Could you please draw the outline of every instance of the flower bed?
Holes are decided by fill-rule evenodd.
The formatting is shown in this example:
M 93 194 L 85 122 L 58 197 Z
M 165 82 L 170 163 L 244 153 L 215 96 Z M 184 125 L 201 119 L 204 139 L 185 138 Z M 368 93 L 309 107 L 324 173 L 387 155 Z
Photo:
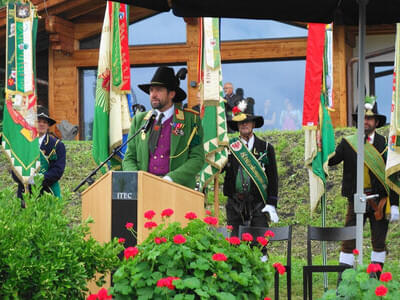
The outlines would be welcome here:
M 151 233 L 145 241 L 136 247 L 129 247 L 125 249 L 125 258 L 113 277 L 114 286 L 109 290 L 115 299 L 243 299 L 264 299 L 273 283 L 274 267 L 268 262 L 261 262 L 262 253 L 261 249 L 266 246 L 268 242 L 265 237 L 258 237 L 258 246 L 251 247 L 250 243 L 255 239 L 247 234 L 241 240 L 237 237 L 225 238 L 213 228 L 219 223 L 216 218 L 209 216 L 200 221 L 193 212 L 188 212 L 185 217 L 190 220 L 186 227 L 182 228 L 179 222 L 169 223 L 167 218 L 173 214 L 172 209 L 167 209 L 162 212 L 163 224 L 158 225 L 151 221 L 155 213 L 151 211 L 145 212 L 145 218 L 149 219 L 145 226 Z M 281 263 L 274 266 L 284 273 Z M 128 224 L 127 228 L 134 234 L 132 227 Z

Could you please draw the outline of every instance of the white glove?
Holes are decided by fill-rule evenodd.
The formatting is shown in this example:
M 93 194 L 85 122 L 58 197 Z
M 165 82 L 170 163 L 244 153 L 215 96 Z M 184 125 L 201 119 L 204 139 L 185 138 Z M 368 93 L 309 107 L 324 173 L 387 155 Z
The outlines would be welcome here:
M 34 183 L 34 177 L 30 177 L 28 180 L 28 184 L 33 185 Z
M 263 213 L 268 212 L 270 216 L 270 218 L 273 223 L 277 223 L 279 220 L 279 218 L 276 211 L 275 207 L 272 205 L 267 204 L 262 210 Z
M 399 219 L 399 207 L 395 205 L 391 206 L 391 213 L 390 222 L 398 221 Z
M 172 178 L 166 175 L 167 176 L 165 176 L 162 178 L 171 182 L 173 182 Z

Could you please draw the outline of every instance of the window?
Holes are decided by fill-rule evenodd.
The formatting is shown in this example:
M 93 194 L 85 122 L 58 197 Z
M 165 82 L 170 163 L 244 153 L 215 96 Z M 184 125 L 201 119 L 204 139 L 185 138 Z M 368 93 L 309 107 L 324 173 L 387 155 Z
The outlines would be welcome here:
M 267 130 L 276 129 L 293 130 L 301 128 L 303 103 L 305 72 L 305 60 L 292 60 L 290 61 L 253 62 L 245 63 L 226 63 L 222 65 L 222 69 L 223 83 L 228 82 L 232 82 L 235 92 L 239 88 L 243 89 L 243 98 L 250 97 L 254 99 L 254 114 L 263 116 L 265 123 L 262 129 Z
M 81 98 L 80 107 L 80 140 L 92 140 L 93 125 L 94 117 L 95 98 L 96 92 L 96 81 L 97 69 L 84 69 L 80 71 L 80 100 Z
M 80 72 L 80 88 L 81 86 L 80 97 L 81 101 L 80 106 L 80 136 L 81 140 L 92 140 L 92 135 L 94 116 L 94 111 L 96 95 L 96 83 L 97 69 L 82 69 Z M 155 72 L 157 67 L 152 66 L 150 67 L 131 67 L 131 82 L 132 100 L 133 104 L 141 104 L 145 106 L 147 111 L 151 108 L 148 95 L 138 88 L 137 84 L 149 83 Z M 180 86 L 187 93 L 187 79 L 181 81 Z M 174 66 L 175 73 L 183 66 Z
M 375 95 L 377 97 L 378 113 L 385 115 L 387 119 L 387 122 L 390 122 L 391 112 L 392 97 L 393 85 L 393 76 L 394 68 L 393 70 L 394 62 L 373 62 L 369 63 L 370 93 L 371 95 Z

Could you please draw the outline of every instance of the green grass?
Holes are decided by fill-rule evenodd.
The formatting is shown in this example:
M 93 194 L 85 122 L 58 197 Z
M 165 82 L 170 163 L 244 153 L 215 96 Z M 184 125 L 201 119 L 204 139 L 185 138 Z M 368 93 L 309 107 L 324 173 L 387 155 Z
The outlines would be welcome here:
M 321 225 L 321 211 L 319 206 L 311 215 L 309 204 L 309 191 L 307 171 L 304 167 L 304 133 L 300 131 L 290 132 L 271 131 L 255 133 L 270 142 L 275 148 L 278 166 L 279 182 L 279 190 L 278 213 L 281 221 L 273 226 L 284 226 L 290 224 L 294 225 L 293 234 L 292 262 L 293 266 L 292 277 L 292 293 L 293 299 L 302 299 L 302 267 L 305 263 L 306 251 L 306 225 L 311 224 L 317 226 Z M 96 167 L 91 155 L 91 143 L 80 141 L 66 141 L 67 155 L 67 166 L 61 184 L 64 193 L 71 191 L 84 178 Z M 330 176 L 327 183 L 327 211 L 326 226 L 343 226 L 345 217 L 347 200 L 340 195 L 342 170 L 342 165 L 330 169 Z M 385 266 L 385 271 L 391 271 L 396 279 L 400 273 L 400 267 L 398 259 L 400 255 L 400 223 L 390 224 L 387 241 L 389 252 Z M 9 165 L 2 151 L 0 157 L 0 189 L 11 187 L 16 190 L 16 186 L 7 171 Z M 81 211 L 79 194 L 71 194 L 68 213 L 73 215 L 77 221 L 81 218 Z M 285 262 L 282 252 L 285 247 L 279 243 L 271 243 L 269 250 L 271 261 Z M 221 224 L 225 224 L 226 220 L 224 206 L 226 202 L 226 197 L 222 195 L 223 175 L 220 175 L 219 203 Z M 369 224 L 365 224 L 364 233 L 364 262 L 369 262 L 369 258 L 371 249 L 369 240 L 370 234 Z M 314 296 L 316 300 L 323 293 L 322 276 L 314 275 Z M 329 245 L 328 258 L 330 263 L 337 264 L 340 245 Z M 214 212 L 213 198 L 214 188 L 210 185 L 206 203 L 207 208 Z M 337 143 L 343 135 L 347 135 L 355 132 L 355 128 L 346 128 L 336 130 Z M 312 247 L 316 262 L 321 261 L 321 251 L 317 243 Z M 286 275 L 281 279 L 281 299 L 285 299 Z M 334 288 L 336 284 L 336 274 L 329 274 L 330 287 Z M 388 128 L 384 128 L 380 133 L 386 134 Z M 86 189 L 87 185 L 80 189 Z M 95 178 L 99 178 L 100 174 Z

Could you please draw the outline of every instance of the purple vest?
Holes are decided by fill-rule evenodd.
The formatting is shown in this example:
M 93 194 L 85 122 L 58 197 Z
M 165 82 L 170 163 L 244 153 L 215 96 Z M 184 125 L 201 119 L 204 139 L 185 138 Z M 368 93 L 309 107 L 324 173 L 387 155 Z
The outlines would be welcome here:
M 168 120 L 163 123 L 160 135 L 158 141 L 157 146 L 153 154 L 149 152 L 149 161 L 148 172 L 158 176 L 162 176 L 166 175 L 169 171 L 170 155 L 171 131 L 171 124 L 173 116 L 171 116 Z

